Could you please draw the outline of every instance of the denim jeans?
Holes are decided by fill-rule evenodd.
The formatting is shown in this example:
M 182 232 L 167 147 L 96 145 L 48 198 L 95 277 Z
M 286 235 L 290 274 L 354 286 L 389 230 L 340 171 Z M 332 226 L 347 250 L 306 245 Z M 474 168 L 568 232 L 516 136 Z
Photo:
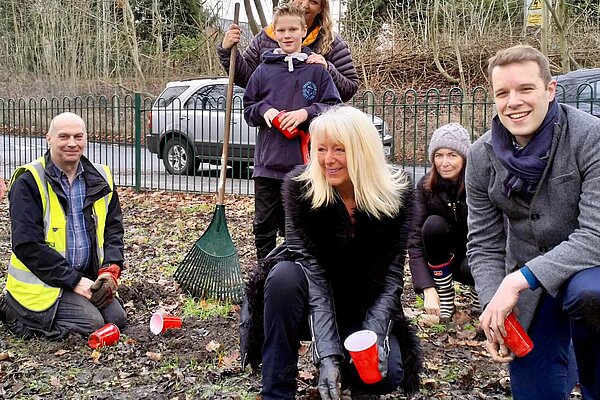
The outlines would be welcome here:
M 600 400 L 600 266 L 577 273 L 570 279 L 557 297 L 553 298 L 547 293 L 543 294 L 528 332 L 534 344 L 534 349 L 524 357 L 516 359 L 509 364 L 513 400 L 548 400 L 569 399 L 569 394 L 576 382 L 574 371 L 577 370 L 583 398 L 587 400 Z M 573 348 L 577 365 L 573 365 Z

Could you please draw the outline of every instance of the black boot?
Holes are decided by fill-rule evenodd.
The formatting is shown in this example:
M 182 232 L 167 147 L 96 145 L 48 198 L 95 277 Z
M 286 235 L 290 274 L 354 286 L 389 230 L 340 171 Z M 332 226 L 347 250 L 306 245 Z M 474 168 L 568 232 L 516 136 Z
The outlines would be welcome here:
M 16 317 L 13 310 L 8 306 L 5 295 L 4 294 L 0 294 L 0 321 L 4 322 L 5 323 L 13 323 Z
M 471 312 L 474 316 L 478 316 L 482 313 L 481 306 L 478 297 L 474 287 L 466 285 L 466 295 L 467 299 L 469 299 L 471 303 Z
M 351 399 L 354 400 L 375 400 L 380 399 L 380 396 L 375 394 L 368 393 L 358 390 L 354 389 L 351 389 Z

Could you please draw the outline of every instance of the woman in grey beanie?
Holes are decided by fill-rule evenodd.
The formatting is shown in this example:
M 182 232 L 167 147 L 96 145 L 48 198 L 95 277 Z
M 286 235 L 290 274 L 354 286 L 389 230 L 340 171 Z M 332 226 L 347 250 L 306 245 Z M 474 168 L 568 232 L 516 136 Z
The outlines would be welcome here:
M 473 288 L 474 282 L 466 259 L 467 227 L 467 211 L 464 178 L 467 154 L 470 144 L 468 132 L 459 123 L 450 123 L 440 127 L 434 131 L 429 144 L 428 153 L 431 164 L 431 171 L 420 180 L 415 191 L 413 226 L 409 239 L 409 260 L 414 288 L 416 293 L 423 293 L 425 311 L 429 314 L 438 315 L 443 323 L 450 320 L 454 311 L 454 280 L 466 284 L 471 288 L 468 292 L 473 300 L 473 308 L 479 310 L 479 304 Z

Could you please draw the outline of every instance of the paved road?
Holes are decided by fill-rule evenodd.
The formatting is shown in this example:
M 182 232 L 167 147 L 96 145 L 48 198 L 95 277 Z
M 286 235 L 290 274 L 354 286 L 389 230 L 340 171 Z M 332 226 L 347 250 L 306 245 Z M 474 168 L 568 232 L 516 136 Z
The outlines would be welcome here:
M 151 190 L 184 191 L 208 193 L 216 193 L 218 189 L 218 179 L 219 169 L 217 165 L 203 164 L 200 170 L 204 172 L 198 176 L 180 176 L 167 173 L 161 160 L 143 147 L 140 152 L 140 164 L 139 184 L 141 188 Z M 109 165 L 113 172 L 116 184 L 120 186 L 136 186 L 135 166 L 136 162 L 134 146 L 128 145 L 89 142 L 85 155 L 93 161 Z M 46 151 L 47 147 L 45 138 L 33 137 L 20 137 L 0 135 L 0 176 L 8 180 L 15 168 L 40 156 Z M 254 194 L 253 180 L 241 179 L 232 179 L 228 177 L 226 181 L 226 193 L 245 194 Z M 415 183 L 422 177 L 425 172 L 424 168 L 408 166 L 404 168 L 411 176 Z
M 175 191 L 191 191 L 209 193 L 215 193 L 218 189 L 218 182 L 219 166 L 204 163 L 201 168 L 202 173 L 197 176 L 180 176 L 167 173 L 161 160 L 143 147 L 140 153 L 140 171 L 139 181 L 140 187 L 145 189 Z M 134 146 L 128 145 L 89 142 L 87 147 L 86 156 L 91 160 L 109 165 L 113 172 L 116 184 L 120 186 L 136 186 L 135 166 L 136 162 Z M 20 137 L 0 135 L 0 176 L 9 179 L 13 171 L 19 166 L 42 155 L 46 151 L 47 147 L 45 138 Z M 253 194 L 254 189 L 253 181 L 244 179 L 226 179 L 226 193 Z

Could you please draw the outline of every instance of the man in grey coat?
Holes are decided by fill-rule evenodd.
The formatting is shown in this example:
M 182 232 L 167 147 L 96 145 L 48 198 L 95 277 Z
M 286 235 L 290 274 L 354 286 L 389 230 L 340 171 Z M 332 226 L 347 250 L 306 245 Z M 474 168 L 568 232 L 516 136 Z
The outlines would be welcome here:
M 533 47 L 520 45 L 500 51 L 489 60 L 488 71 L 498 115 L 494 117 L 492 128 L 472 145 L 467 162 L 466 180 L 469 238 L 467 253 L 480 300 L 486 307 L 479 320 L 487 338 L 487 347 L 494 361 L 509 363 L 513 399 L 555 400 L 567 398 L 577 378 L 570 374 L 576 367 L 584 399 L 600 399 L 600 120 L 575 108 L 558 104 L 555 99 L 556 81 L 552 79 L 547 58 Z M 533 351 L 522 357 L 515 358 L 504 344 L 504 320 L 511 311 L 515 313 L 534 343 Z M 572 341 L 577 364 L 570 357 Z

